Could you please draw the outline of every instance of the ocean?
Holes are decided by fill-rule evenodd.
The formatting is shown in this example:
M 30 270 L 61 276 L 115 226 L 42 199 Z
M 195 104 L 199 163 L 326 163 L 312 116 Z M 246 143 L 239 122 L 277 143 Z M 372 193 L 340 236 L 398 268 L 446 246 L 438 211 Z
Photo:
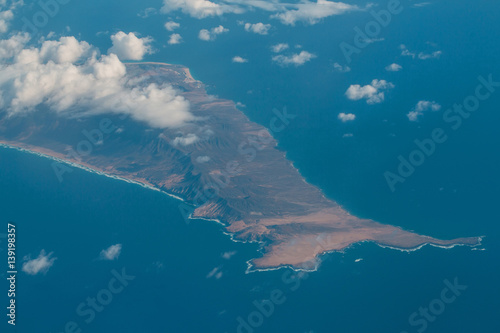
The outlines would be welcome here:
M 195 78 L 205 83 L 210 93 L 242 103 L 249 118 L 267 127 L 275 109 L 284 109 L 297 116 L 284 131 L 275 134 L 281 148 L 305 178 L 353 214 L 439 238 L 486 236 L 477 250 L 461 246 L 446 250 L 427 246 L 413 253 L 384 249 L 370 243 L 357 244 L 343 253 L 327 254 L 317 272 L 299 276 L 289 269 L 248 273 L 246 261 L 259 255 L 257 244 L 234 243 L 215 222 L 194 220 L 187 224 L 178 209 L 179 201 L 168 196 L 133 184 L 76 169 L 59 184 L 47 158 L 0 147 L 0 185 L 1 219 L 6 231 L 8 220 L 17 224 L 18 262 L 28 255 L 37 256 L 42 249 L 58 259 L 45 275 L 18 274 L 18 332 L 174 332 L 338 332 L 342 333 L 391 332 L 496 332 L 500 326 L 499 245 L 500 228 L 496 205 L 500 196 L 498 137 L 500 90 L 485 102 L 454 132 L 442 119 L 444 111 L 474 93 L 480 76 L 500 79 L 498 3 L 484 0 L 474 2 L 448 0 L 413 9 L 410 4 L 378 36 L 385 39 L 368 45 L 347 64 L 338 44 L 352 41 L 355 28 L 373 20 L 368 12 L 358 12 L 327 19 L 322 25 L 286 27 L 259 11 L 247 15 L 199 20 L 173 14 L 141 18 L 136 14 L 148 7 L 159 7 L 159 1 L 123 2 L 119 6 L 92 1 L 67 3 L 42 31 L 75 35 L 104 50 L 110 47 L 109 32 L 134 31 L 154 37 L 156 52 L 145 60 L 183 64 L 190 68 Z M 444 128 L 449 137 L 406 181 L 391 191 L 383 175 L 387 171 L 396 172 L 399 155 L 406 157 L 416 148 L 414 141 L 426 139 L 435 128 Z M 363 101 L 349 101 L 344 94 L 350 84 L 368 85 L 373 79 L 384 79 L 394 84 L 382 104 L 368 105 Z M 130 279 L 102 310 L 82 316 L 76 312 L 80 305 L 102 293 L 124 268 Z M 304 49 L 318 56 L 303 66 L 282 68 L 271 61 L 271 45 L 288 42 L 293 53 Z M 409 122 L 406 114 L 421 100 L 436 101 L 443 109 L 425 113 L 419 122 Z M 168 33 L 162 26 L 170 18 L 180 22 L 184 44 L 167 46 Z M 269 22 L 274 26 L 268 36 L 250 35 L 236 21 L 240 19 L 250 22 Z M 198 30 L 221 24 L 231 31 L 211 43 L 197 40 Z M 412 50 L 430 53 L 441 49 L 441 58 L 424 60 L 401 56 L 401 43 Z M 122 254 L 116 261 L 99 260 L 100 251 L 114 244 L 123 244 Z M 463 287 L 449 304 L 443 301 L 443 290 L 456 282 Z M 342 123 L 336 118 L 340 112 L 357 114 L 354 122 Z M 394 62 L 404 66 L 401 72 L 385 72 L 384 67 Z M 245 64 L 231 64 L 231 57 L 238 55 L 250 60 Z M 349 65 L 351 72 L 338 73 L 332 64 Z M 24 10 L 27 17 L 37 11 L 36 3 Z M 437 315 L 424 316 L 420 310 L 431 307 Z M 381 9 L 386 2 L 376 1 Z M 71 14 L 70 32 L 66 29 Z

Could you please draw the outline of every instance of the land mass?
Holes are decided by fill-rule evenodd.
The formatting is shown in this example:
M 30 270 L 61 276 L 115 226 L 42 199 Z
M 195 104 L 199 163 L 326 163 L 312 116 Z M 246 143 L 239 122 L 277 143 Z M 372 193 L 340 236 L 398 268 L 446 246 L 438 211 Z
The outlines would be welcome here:
M 477 246 L 482 238 L 472 237 L 442 240 L 404 230 L 400 228 L 353 216 L 334 201 L 326 198 L 318 188 L 306 182 L 282 151 L 277 149 L 277 142 L 266 128 L 249 120 L 232 102 L 208 95 L 203 84 L 193 79 L 187 68 L 177 65 L 153 63 L 127 64 L 127 73 L 142 84 L 157 82 L 169 83 L 190 102 L 192 114 L 197 117 L 197 121 L 174 129 L 153 129 L 130 119 L 111 114 L 81 118 L 63 118 L 46 109 L 21 116 L 8 117 L 0 112 L 0 143 L 34 151 L 93 169 L 114 176 L 136 181 L 181 198 L 193 208 L 190 217 L 220 221 L 235 240 L 261 242 L 262 256 L 251 261 L 253 269 L 266 269 L 287 266 L 300 269 L 315 268 L 322 253 L 344 250 L 353 244 L 367 241 L 403 250 L 416 249 L 426 244 L 444 247 L 459 245 Z M 80 142 L 89 139 L 81 133 L 102 127 L 103 118 L 108 118 L 107 127 L 114 129 L 93 145 L 90 154 L 74 154 Z M 57 173 L 65 169 L 55 165 Z

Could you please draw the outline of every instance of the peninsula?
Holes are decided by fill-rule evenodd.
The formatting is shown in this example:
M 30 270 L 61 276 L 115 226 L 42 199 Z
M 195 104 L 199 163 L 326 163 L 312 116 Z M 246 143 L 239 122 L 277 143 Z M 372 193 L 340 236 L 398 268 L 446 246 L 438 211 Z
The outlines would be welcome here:
M 352 216 L 334 201 L 326 198 L 318 188 L 306 182 L 282 151 L 278 150 L 276 141 L 266 128 L 249 120 L 232 102 L 208 95 L 203 84 L 193 79 L 187 68 L 177 65 L 153 63 L 127 64 L 127 75 L 137 78 L 138 84 L 161 82 L 169 83 L 190 102 L 191 112 L 198 120 L 174 129 L 153 129 L 148 126 L 115 114 L 78 118 L 64 118 L 43 110 L 22 116 L 6 117 L 0 113 L 0 143 L 37 152 L 87 167 L 106 174 L 142 183 L 180 198 L 193 207 L 191 217 L 220 221 L 235 240 L 261 242 L 263 255 L 251 261 L 252 269 L 267 269 L 288 266 L 298 269 L 309 269 L 317 266 L 321 254 L 332 251 L 340 251 L 356 243 L 368 241 L 384 246 L 405 250 L 416 249 L 426 244 L 444 247 L 459 245 L 477 246 L 482 239 L 475 237 L 442 240 L 410 232 L 394 226 Z M 101 127 L 103 118 L 108 118 L 108 127 L 114 129 L 93 146 L 90 154 L 78 157 L 70 154 L 85 137 L 81 133 Z

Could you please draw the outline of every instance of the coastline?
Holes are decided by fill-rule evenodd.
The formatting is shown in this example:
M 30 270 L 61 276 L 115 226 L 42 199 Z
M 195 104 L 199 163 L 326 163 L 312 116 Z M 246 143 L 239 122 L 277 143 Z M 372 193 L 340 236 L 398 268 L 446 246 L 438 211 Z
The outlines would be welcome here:
M 211 221 L 223 226 L 222 231 L 235 242 L 248 243 L 259 243 L 258 255 L 247 262 L 247 271 L 271 270 L 289 267 L 295 270 L 316 270 L 324 254 L 332 252 L 342 252 L 355 244 L 367 241 L 402 251 L 416 250 L 427 244 L 442 247 L 461 245 L 478 246 L 481 238 L 471 237 L 442 240 L 408 231 L 399 227 L 352 215 L 334 200 L 328 199 L 320 188 L 307 182 L 283 150 L 277 149 L 278 143 L 267 128 L 250 120 L 233 102 L 208 95 L 202 83 L 193 79 L 188 69 L 181 65 L 147 62 L 128 64 L 132 76 L 147 78 L 157 76 L 159 81 L 176 85 L 183 96 L 192 103 L 192 113 L 204 119 L 204 126 L 189 124 L 179 129 L 163 130 L 160 134 L 136 124 L 127 126 L 140 135 L 119 135 L 108 148 L 90 158 L 76 157 L 66 153 L 76 142 L 67 128 L 80 131 L 81 124 L 69 121 L 61 125 L 57 119 L 40 128 L 32 127 L 0 142 L 9 147 L 28 152 L 97 174 L 139 185 L 168 195 L 189 206 L 186 212 L 181 212 L 186 221 L 195 219 Z M 175 145 L 178 137 L 193 135 L 203 138 L 192 145 Z M 44 143 L 45 133 L 53 123 L 50 132 L 57 133 L 56 138 Z M 197 162 L 197 157 L 208 155 L 212 158 L 209 164 Z M 3 126 L 12 126 L 7 119 Z
M 0 146 L 7 149 L 11 149 L 31 154 L 52 160 L 56 162 L 66 164 L 73 167 L 95 174 L 137 185 L 152 190 L 165 194 L 180 201 L 185 202 L 183 199 L 175 195 L 162 190 L 155 187 L 151 184 L 143 181 L 127 178 L 107 173 L 103 170 L 81 163 L 64 159 L 58 156 L 59 154 L 56 153 L 50 154 L 43 150 L 38 150 L 30 147 L 30 148 L 15 145 L 11 143 L 7 143 L 0 140 Z
M 323 257 L 327 256 L 334 253 L 344 253 L 355 246 L 360 245 L 364 243 L 372 243 L 376 245 L 381 248 L 385 248 L 399 251 L 409 253 L 416 252 L 424 247 L 429 246 L 442 249 L 450 250 L 456 247 L 468 246 L 474 249 L 482 245 L 482 240 L 487 236 L 478 236 L 478 243 L 474 245 L 464 244 L 441 245 L 432 243 L 431 242 L 422 244 L 416 247 L 410 248 L 399 248 L 381 244 L 376 241 L 370 240 L 365 240 L 360 242 L 354 243 L 340 250 L 328 250 L 323 252 L 318 255 L 316 260 L 313 269 L 296 267 L 292 265 L 282 265 L 277 267 L 265 268 L 254 268 L 251 262 L 254 258 L 247 261 L 247 267 L 246 274 L 250 273 L 264 271 L 272 271 L 287 268 L 291 269 L 297 272 L 316 272 L 323 261 Z M 486 249 L 482 249 L 483 252 Z
M 98 175 L 140 186 L 147 189 L 157 191 L 181 202 L 189 205 L 185 199 L 160 189 L 149 183 L 141 180 L 128 178 L 116 175 L 110 174 L 104 171 L 86 164 L 68 160 L 61 158 L 61 154 L 44 149 L 39 148 L 26 145 L 17 145 L 13 143 L 0 140 L 0 147 L 34 155 L 61 163 Z M 247 267 L 245 274 L 256 272 L 273 271 L 287 268 L 297 272 L 313 272 L 317 271 L 323 259 L 323 257 L 333 253 L 344 253 L 357 244 L 372 243 L 382 248 L 386 248 L 408 253 L 415 252 L 426 246 L 430 246 L 443 249 L 450 249 L 461 246 L 468 246 L 475 248 L 482 245 L 482 240 L 487 236 L 478 236 L 478 244 L 472 245 L 463 243 L 459 243 L 448 245 L 441 245 L 430 242 L 421 244 L 415 247 L 409 248 L 395 247 L 382 244 L 374 240 L 365 240 L 351 244 L 342 249 L 328 250 L 319 253 L 314 261 L 313 268 L 298 267 L 291 265 L 281 265 L 274 267 L 259 268 L 251 262 L 256 258 L 246 261 Z M 262 254 L 266 244 L 262 241 L 252 240 L 241 240 L 234 238 L 235 234 L 226 230 L 221 231 L 230 238 L 230 240 L 236 243 L 259 243 L 258 253 Z M 217 223 L 224 228 L 228 225 L 222 221 L 215 219 L 200 217 L 193 217 L 189 214 L 188 219 L 195 220 L 203 220 Z

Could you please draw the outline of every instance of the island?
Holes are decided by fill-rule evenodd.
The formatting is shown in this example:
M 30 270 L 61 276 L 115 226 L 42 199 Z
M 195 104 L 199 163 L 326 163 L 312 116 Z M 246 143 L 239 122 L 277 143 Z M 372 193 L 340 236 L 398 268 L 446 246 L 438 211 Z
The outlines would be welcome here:
M 266 128 L 249 120 L 236 106 L 234 102 L 209 95 L 203 84 L 192 77 L 188 69 L 182 66 L 158 63 L 127 63 L 127 75 L 137 78 L 137 83 L 167 82 L 189 101 L 191 112 L 198 120 L 174 129 L 156 129 L 116 114 L 77 118 L 65 118 L 44 110 L 22 116 L 8 117 L 0 113 L 0 143 L 38 153 L 111 176 L 133 181 L 182 199 L 181 209 L 192 218 L 218 221 L 223 224 L 226 231 L 235 241 L 258 242 L 262 245 L 262 254 L 249 262 L 250 269 L 260 270 L 290 267 L 297 269 L 314 270 L 317 266 L 323 253 L 343 250 L 354 244 L 368 241 L 383 246 L 403 250 L 413 250 L 427 244 L 442 247 L 461 245 L 476 246 L 481 243 L 481 237 L 470 237 L 442 240 L 408 231 L 389 225 L 351 215 L 336 202 L 325 197 L 319 188 L 307 183 L 283 152 L 277 148 L 277 142 Z M 90 154 L 73 154 L 77 146 L 84 138 L 83 130 L 95 141 Z M 101 138 L 92 136 L 92 130 L 104 127 L 110 131 Z M 54 162 L 55 174 L 61 176 L 67 169 L 60 162 Z M 286 115 L 278 115 L 278 120 L 286 124 Z

